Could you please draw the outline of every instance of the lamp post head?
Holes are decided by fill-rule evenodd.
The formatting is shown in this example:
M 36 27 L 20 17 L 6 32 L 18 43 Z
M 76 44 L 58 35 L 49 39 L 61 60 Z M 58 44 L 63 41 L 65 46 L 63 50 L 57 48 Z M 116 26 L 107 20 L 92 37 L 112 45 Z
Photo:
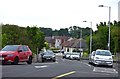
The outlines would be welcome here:
M 86 22 L 88 21 L 84 21 L 82 22 Z
M 97 7 L 104 7 L 104 5 L 100 5 Z

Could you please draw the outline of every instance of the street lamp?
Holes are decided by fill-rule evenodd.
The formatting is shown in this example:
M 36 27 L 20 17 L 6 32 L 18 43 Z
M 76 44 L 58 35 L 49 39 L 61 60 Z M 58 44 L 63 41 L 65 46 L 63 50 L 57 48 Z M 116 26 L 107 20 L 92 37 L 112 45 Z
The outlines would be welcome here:
M 80 55 L 82 58 L 83 53 L 82 46 L 82 28 L 80 31 Z
M 90 53 L 91 55 L 92 47 L 92 22 L 90 22 L 90 27 L 91 25 L 90 29 L 91 27 L 90 32 Z M 82 21 L 85 22 L 89 22 L 87 21 Z
M 109 20 L 108 25 L 109 29 L 108 42 L 108 50 L 110 50 L 110 24 L 111 12 L 111 7 L 109 6 L 100 5 L 97 7 L 105 7 L 109 8 Z

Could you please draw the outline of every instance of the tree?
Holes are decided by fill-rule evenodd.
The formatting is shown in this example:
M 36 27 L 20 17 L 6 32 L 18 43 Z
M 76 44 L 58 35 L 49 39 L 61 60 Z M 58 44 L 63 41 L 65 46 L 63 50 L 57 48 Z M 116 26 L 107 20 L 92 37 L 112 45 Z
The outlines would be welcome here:
M 98 30 L 94 32 L 93 33 L 93 37 L 92 41 L 93 39 L 92 46 L 92 50 L 101 49 L 108 49 L 107 45 L 108 43 L 108 31 L 109 33 L 108 29 L 108 25 L 107 27 L 106 22 L 102 23 L 104 22 L 100 22 L 100 24 L 97 24 L 97 26 Z M 111 31 L 111 32 L 110 36 L 111 34 L 110 38 L 111 36 L 110 40 L 111 38 L 110 43 L 110 50 L 112 53 L 120 51 L 119 44 L 120 46 L 120 41 L 119 43 L 120 37 L 120 32 L 119 34 L 120 28 L 120 22 L 114 21 L 114 23 L 111 23 L 111 27 L 110 25 Z M 87 40 L 87 44 L 89 45 L 89 41 L 90 43 L 89 38 L 88 36 L 86 39 Z
M 2 34 L 2 47 L 4 47 L 4 46 L 9 44 L 12 45 L 17 45 L 21 44 L 24 45 L 28 45 L 31 49 L 33 53 L 34 53 L 38 52 L 36 50 L 38 46 L 39 50 L 43 48 L 44 47 L 44 43 L 45 39 L 44 41 L 45 36 L 44 35 L 42 31 L 41 33 L 41 30 L 35 26 L 31 27 L 27 26 L 25 29 L 25 27 L 21 27 L 17 25 L 13 25 L 7 24 L 6 25 L 2 25 L 2 31 L 3 29 Z
M 50 28 L 48 28 L 40 27 L 40 29 L 45 35 L 46 36 L 52 36 L 53 34 L 53 30 Z

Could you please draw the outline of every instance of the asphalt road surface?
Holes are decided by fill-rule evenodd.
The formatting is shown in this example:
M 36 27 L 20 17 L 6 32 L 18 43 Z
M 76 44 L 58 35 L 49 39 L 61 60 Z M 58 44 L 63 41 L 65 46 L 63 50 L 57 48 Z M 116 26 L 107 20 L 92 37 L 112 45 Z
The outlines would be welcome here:
M 26 64 L 25 62 L 21 63 L 20 63 L 17 65 L 12 65 L 6 64 L 8 65 L 2 65 L 2 75 L 3 79 L 9 78 L 13 79 L 14 78 L 21 78 L 22 76 L 22 79 L 25 78 L 40 78 L 38 79 L 44 78 L 55 79 L 70 78 L 68 79 L 78 78 L 80 79 L 88 77 L 93 79 L 95 77 L 101 77 L 99 78 L 105 77 L 106 79 L 110 77 L 110 78 L 114 77 L 116 78 L 118 77 L 118 73 L 113 66 L 113 68 L 103 66 L 99 66 L 95 67 L 92 65 L 88 64 L 88 60 L 80 60 L 82 61 L 73 60 L 63 59 L 59 57 L 58 56 L 56 62 L 53 62 L 49 61 L 51 62 L 37 63 L 33 63 L 30 65 Z

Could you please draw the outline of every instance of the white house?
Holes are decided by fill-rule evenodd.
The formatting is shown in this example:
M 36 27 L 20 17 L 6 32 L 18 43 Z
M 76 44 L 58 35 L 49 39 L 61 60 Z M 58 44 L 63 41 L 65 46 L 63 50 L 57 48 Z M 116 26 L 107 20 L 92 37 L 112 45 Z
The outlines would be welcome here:
M 62 40 L 60 39 L 55 39 L 55 48 L 61 48 L 61 46 Z

